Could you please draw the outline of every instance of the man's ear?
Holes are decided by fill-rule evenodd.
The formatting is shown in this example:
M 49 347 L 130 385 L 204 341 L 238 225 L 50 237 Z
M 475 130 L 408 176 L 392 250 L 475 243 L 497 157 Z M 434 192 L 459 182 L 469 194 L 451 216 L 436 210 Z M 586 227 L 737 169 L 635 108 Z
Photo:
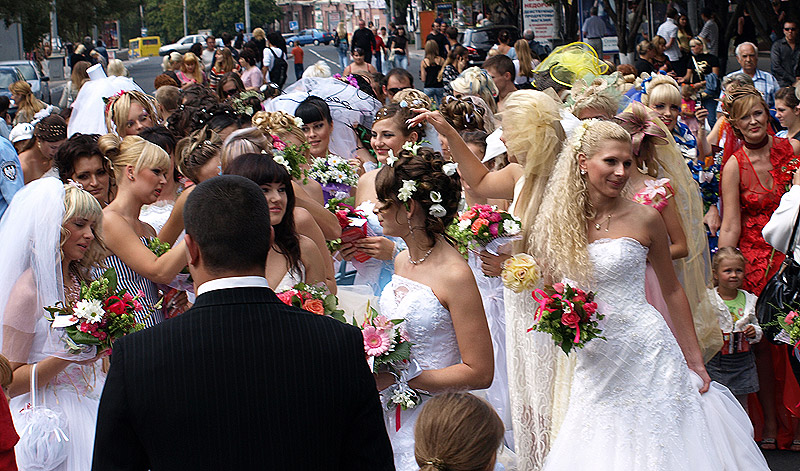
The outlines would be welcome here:
M 184 238 L 186 245 L 186 250 L 188 258 L 188 264 L 192 266 L 197 267 L 200 263 L 201 259 L 201 255 L 199 247 L 196 241 L 187 233 Z

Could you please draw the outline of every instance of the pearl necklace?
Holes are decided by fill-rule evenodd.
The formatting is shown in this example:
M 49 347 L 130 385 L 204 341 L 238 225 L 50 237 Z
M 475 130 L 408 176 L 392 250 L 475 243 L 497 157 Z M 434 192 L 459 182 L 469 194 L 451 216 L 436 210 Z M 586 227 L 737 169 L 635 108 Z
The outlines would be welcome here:
M 418 260 L 414 260 L 411 256 L 410 253 L 410 249 L 408 255 L 409 261 L 412 265 L 416 265 L 420 264 L 425 261 L 432 252 L 435 247 L 435 243 L 425 254 L 423 257 Z

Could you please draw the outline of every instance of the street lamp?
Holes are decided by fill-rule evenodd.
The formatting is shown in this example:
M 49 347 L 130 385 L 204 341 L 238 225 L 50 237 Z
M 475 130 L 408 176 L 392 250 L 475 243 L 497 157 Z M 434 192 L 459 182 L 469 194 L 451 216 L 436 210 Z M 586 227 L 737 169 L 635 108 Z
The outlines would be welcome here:
M 188 35 L 187 16 L 187 5 L 186 0 L 183 0 L 182 5 L 183 3 L 183 36 L 187 36 Z

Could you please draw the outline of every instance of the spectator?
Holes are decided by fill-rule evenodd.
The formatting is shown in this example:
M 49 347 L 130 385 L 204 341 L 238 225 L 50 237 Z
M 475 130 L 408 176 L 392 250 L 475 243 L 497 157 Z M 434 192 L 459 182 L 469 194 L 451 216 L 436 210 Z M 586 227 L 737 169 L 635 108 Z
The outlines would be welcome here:
M 254 50 L 258 59 L 258 66 L 262 67 L 263 52 L 266 47 L 266 34 L 262 28 L 255 28 L 252 33 L 253 35 L 251 39 L 249 40 L 245 46 L 250 48 Z
M 725 76 L 728 77 L 742 72 L 752 78 L 754 87 L 761 93 L 765 100 L 768 108 L 774 107 L 774 98 L 775 94 L 780 87 L 779 83 L 772 74 L 758 69 L 757 66 L 758 50 L 754 43 L 745 42 L 738 45 L 735 50 L 737 60 L 742 68 Z M 717 107 L 718 113 L 722 111 L 721 102 Z M 720 99 L 724 98 L 724 90 Z
M 432 25 L 431 32 L 427 36 L 425 42 L 432 40 L 436 42 L 438 46 L 438 56 L 444 58 L 446 57 L 447 53 L 448 40 L 444 33 L 446 26 L 442 18 L 436 18 Z
M 397 35 L 390 37 L 389 45 L 390 51 L 391 49 L 390 58 L 394 56 L 393 64 L 394 68 L 408 69 L 408 40 L 406 36 L 405 27 L 401 25 L 397 27 Z
M 757 38 L 755 25 L 750 15 L 747 7 L 744 7 L 743 14 L 737 21 L 737 35 L 734 44 L 737 46 L 745 42 L 749 42 L 755 44 L 757 43 Z
M 692 33 L 691 27 L 689 24 L 689 19 L 686 15 L 680 14 L 678 20 L 678 31 L 677 35 L 680 51 L 681 49 L 681 55 L 685 56 L 689 54 L 690 47 L 689 40 L 694 36 Z
M 224 47 L 229 48 L 234 59 L 238 62 L 239 53 L 231 44 L 232 38 L 230 34 L 224 31 L 221 36 Z
M 788 20 L 783 23 L 783 31 L 784 37 L 774 42 L 771 49 L 770 62 L 772 75 L 777 79 L 781 87 L 791 86 L 795 82 L 797 75 L 796 69 L 800 55 L 800 49 L 798 49 L 796 43 L 798 23 L 794 20 Z
M 409 88 L 413 88 L 413 77 L 405 68 L 392 68 L 385 77 L 385 82 L 383 86 L 383 93 L 390 103 L 396 93 L 403 89 Z
M 242 68 L 241 78 L 246 90 L 258 90 L 264 82 L 264 77 L 261 70 L 256 65 L 257 62 L 255 53 L 252 49 L 246 48 L 240 53 L 239 63 Z
M 674 7 L 669 7 L 666 12 L 666 20 L 659 27 L 657 31 L 657 35 L 665 39 L 666 43 L 664 52 L 669 59 L 670 62 L 674 64 L 680 59 L 680 50 L 678 38 L 678 26 L 677 22 L 678 12 Z
M 302 77 L 304 69 L 304 52 L 301 45 L 299 40 L 292 49 L 291 52 L 294 62 L 294 71 L 296 80 L 300 80 Z
M 656 49 L 650 41 L 644 40 L 637 45 L 637 51 L 638 59 L 636 60 L 634 65 L 636 69 L 637 74 L 645 73 L 649 74 L 655 71 L 652 61 L 656 53 Z
M 376 69 L 378 73 L 382 73 L 383 67 L 383 63 L 384 51 L 386 46 L 382 35 L 378 33 L 378 29 L 373 29 L 373 33 L 375 38 L 375 46 L 373 50 L 373 55 L 374 59 L 373 64 Z M 384 32 L 386 28 L 382 28 Z
M 349 59 L 348 55 L 349 47 L 348 34 L 344 22 L 340 22 L 337 26 L 334 41 L 334 48 L 336 46 L 339 57 L 339 64 L 343 70 L 345 68 L 349 65 Z
M 157 109 L 162 119 L 165 120 L 178 108 L 180 97 L 180 88 L 170 85 L 164 85 L 156 90 L 155 95 Z
M 264 49 L 263 56 L 263 72 L 266 80 L 273 75 L 271 73 L 281 58 L 285 62 L 287 58 L 286 44 L 285 40 L 279 32 L 270 32 L 267 36 L 268 47 Z M 287 74 L 283 76 L 284 82 L 288 74 L 288 70 L 287 70 Z M 273 82 L 278 82 L 278 80 L 267 80 Z M 280 83 L 278 85 L 282 87 L 285 83 Z M 281 65 L 286 65 L 288 69 L 288 64 L 281 63 Z
M 454 47 L 461 44 L 458 41 L 458 29 L 452 26 L 446 27 L 445 33 L 448 43 L 448 48 L 447 46 L 448 53 L 453 50 Z
M 211 36 L 206 37 L 206 48 L 202 50 L 201 57 L 206 73 L 210 72 L 213 66 L 215 61 L 214 61 L 217 48 L 216 45 L 216 39 L 213 35 L 209 35 Z
M 437 54 L 439 50 L 438 45 L 435 40 L 429 39 L 425 45 L 425 56 L 420 65 L 420 77 L 423 82 L 423 90 L 425 94 L 439 105 L 444 96 L 444 86 L 440 78 L 443 65 L 445 61 Z
M 523 34 L 523 38 L 527 41 L 532 54 L 533 54 L 535 59 L 542 61 L 548 56 L 550 52 L 550 47 L 542 45 L 535 40 L 535 36 L 534 31 L 530 29 L 526 29 Z
M 698 36 L 704 40 L 709 54 L 717 56 L 718 52 L 719 38 L 719 27 L 714 17 L 713 11 L 708 7 L 704 7 L 701 12 L 701 17 L 704 22 L 704 24 Z
M 353 32 L 350 45 L 350 51 L 352 52 L 356 47 L 360 47 L 364 51 L 365 63 L 371 63 L 372 57 L 372 51 L 375 46 L 375 40 L 374 35 L 371 30 L 368 29 L 364 20 L 359 20 L 359 28 Z
M 594 48 L 598 56 L 602 61 L 603 51 L 602 39 L 606 31 L 606 26 L 602 19 L 598 15 L 598 8 L 593 6 L 590 10 L 590 17 L 585 20 L 582 27 L 582 31 L 585 42 Z
M 468 53 L 467 49 L 460 45 L 458 45 L 451 50 L 440 73 L 439 79 L 443 82 L 445 94 L 448 95 L 454 94 L 450 83 L 460 75 L 467 66 L 468 62 Z
M 506 29 L 499 31 L 498 38 L 498 44 L 494 45 L 491 49 L 497 53 L 502 54 L 508 56 L 511 60 L 517 59 L 516 52 L 512 45 L 512 41 L 510 33 Z
M 96 42 L 96 47 L 93 49 L 96 51 L 105 59 L 106 63 L 109 63 L 109 58 L 107 50 L 102 40 L 98 39 Z
M 516 72 L 513 61 L 509 57 L 502 54 L 498 54 L 489 58 L 484 62 L 483 67 L 488 73 L 496 86 L 498 91 L 497 98 L 498 112 L 502 112 L 505 108 L 505 101 L 509 94 L 517 90 L 515 83 Z
M 8 140 L 11 128 L 10 127 L 11 118 L 8 112 L 10 105 L 10 98 L 6 96 L 0 96 L 0 136 Z
M 107 71 L 109 76 L 113 76 L 128 77 L 129 73 L 123 62 L 120 60 L 115 58 L 110 60 L 107 67 Z

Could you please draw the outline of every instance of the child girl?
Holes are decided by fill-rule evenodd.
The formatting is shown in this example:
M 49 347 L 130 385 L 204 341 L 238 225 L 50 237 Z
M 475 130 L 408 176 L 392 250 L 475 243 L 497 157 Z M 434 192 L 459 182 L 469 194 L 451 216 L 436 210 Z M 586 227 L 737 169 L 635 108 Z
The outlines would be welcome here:
M 705 366 L 712 380 L 719 382 L 729 388 L 747 411 L 747 395 L 759 391 L 759 386 L 754 355 L 750 350 L 750 344 L 759 342 L 763 335 L 755 314 L 756 296 L 741 289 L 744 279 L 746 259 L 738 249 L 731 247 L 723 247 L 718 250 L 713 260 L 712 267 L 715 288 L 708 290 L 710 300 L 716 311 L 720 327 L 723 333 L 724 346 Z

